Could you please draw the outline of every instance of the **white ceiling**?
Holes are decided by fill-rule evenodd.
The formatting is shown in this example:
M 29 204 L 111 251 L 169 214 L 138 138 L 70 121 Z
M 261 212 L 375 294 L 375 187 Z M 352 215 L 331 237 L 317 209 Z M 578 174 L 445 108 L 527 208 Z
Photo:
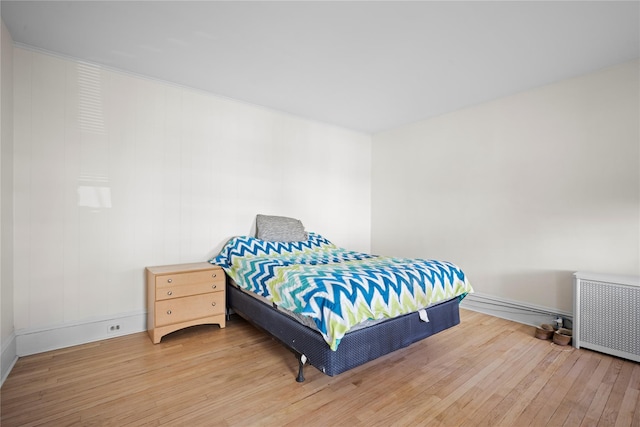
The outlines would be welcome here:
M 1 1 L 1 16 L 16 43 L 162 80 L 364 132 L 373 133 L 638 58 L 640 54 L 640 1 L 495 2 L 373 1 L 338 2 L 102 1 Z

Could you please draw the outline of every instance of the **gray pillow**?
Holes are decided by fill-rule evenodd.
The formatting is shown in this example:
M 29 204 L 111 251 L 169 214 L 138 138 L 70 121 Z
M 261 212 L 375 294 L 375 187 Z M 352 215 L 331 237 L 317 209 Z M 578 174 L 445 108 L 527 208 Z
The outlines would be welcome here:
M 307 241 L 307 236 L 301 221 L 293 218 L 278 216 L 263 215 L 258 214 L 256 218 L 256 236 L 259 240 L 288 242 L 297 241 Z

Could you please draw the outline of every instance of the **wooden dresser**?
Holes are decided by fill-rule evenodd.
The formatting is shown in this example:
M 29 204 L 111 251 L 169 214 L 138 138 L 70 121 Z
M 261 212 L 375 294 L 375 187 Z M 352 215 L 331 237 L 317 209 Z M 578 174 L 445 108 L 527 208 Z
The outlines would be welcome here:
M 159 343 L 162 337 L 167 334 L 186 327 L 202 324 L 218 324 L 221 328 L 225 328 L 225 275 L 223 269 L 206 262 L 160 266 L 146 268 L 147 294 L 147 327 L 149 335 L 154 344 Z

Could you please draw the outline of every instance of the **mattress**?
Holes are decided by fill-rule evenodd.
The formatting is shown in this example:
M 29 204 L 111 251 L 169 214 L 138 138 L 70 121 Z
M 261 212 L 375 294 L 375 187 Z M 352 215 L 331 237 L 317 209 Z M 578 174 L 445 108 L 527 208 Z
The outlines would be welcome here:
M 273 308 L 301 324 L 315 331 L 320 332 L 315 322 L 310 317 L 297 313 L 291 311 L 277 305 L 266 298 L 254 293 L 241 288 L 232 278 L 227 281 L 228 286 L 234 287 L 248 296 L 256 299 L 260 301 L 264 304 L 273 306 Z M 382 319 L 376 320 L 368 319 L 355 325 L 348 331 L 350 332 L 377 324 L 382 322 L 387 319 Z

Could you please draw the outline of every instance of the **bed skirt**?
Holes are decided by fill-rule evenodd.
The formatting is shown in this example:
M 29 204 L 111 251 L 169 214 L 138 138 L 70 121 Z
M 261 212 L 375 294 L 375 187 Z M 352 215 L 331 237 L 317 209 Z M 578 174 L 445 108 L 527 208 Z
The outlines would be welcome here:
M 459 310 L 459 297 L 432 306 L 426 309 L 429 322 L 423 322 L 417 312 L 408 314 L 348 333 L 342 339 L 336 351 L 332 351 L 320 333 L 305 326 L 274 308 L 250 296 L 233 286 L 227 284 L 227 305 L 243 318 L 270 334 L 299 355 L 304 355 L 309 363 L 327 375 L 333 376 L 341 373 L 416 342 L 460 323 Z

